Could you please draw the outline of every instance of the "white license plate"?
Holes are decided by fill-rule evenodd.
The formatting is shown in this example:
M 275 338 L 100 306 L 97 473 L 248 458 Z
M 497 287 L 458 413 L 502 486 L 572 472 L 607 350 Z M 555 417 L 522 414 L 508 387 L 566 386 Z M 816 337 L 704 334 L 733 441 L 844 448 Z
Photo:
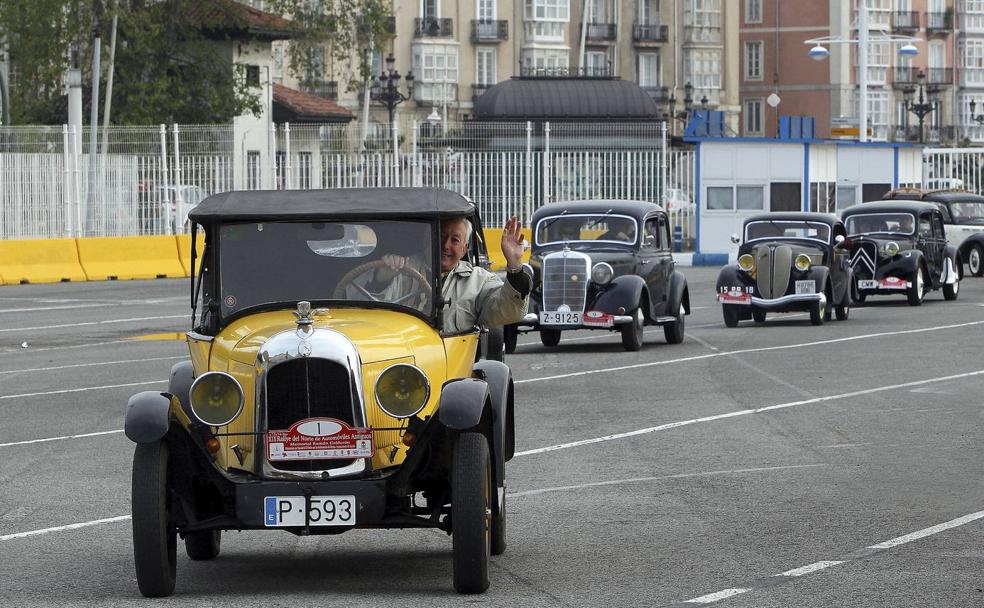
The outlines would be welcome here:
M 816 293 L 815 281 L 811 280 L 796 280 L 795 283 L 795 294 L 812 294 Z
M 879 286 L 878 280 L 858 280 L 858 289 L 877 289 Z
M 561 311 L 542 311 L 540 314 L 540 323 L 544 325 L 580 325 L 582 321 L 581 313 L 572 311 L 565 312 Z
M 356 501 L 354 496 L 312 496 L 308 506 L 304 496 L 266 496 L 264 502 L 264 526 L 269 527 L 318 526 L 353 526 L 356 522 Z

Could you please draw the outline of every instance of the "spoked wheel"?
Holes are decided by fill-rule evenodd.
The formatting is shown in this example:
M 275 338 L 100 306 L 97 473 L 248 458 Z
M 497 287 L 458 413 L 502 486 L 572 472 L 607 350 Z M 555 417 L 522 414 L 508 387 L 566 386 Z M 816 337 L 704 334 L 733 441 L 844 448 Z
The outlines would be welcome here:
M 765 310 L 761 310 L 753 309 L 752 312 L 752 317 L 755 323 L 764 323 L 767 317 L 767 313 Z
M 452 495 L 451 505 L 453 560 L 453 583 L 456 591 L 465 594 L 483 593 L 489 586 L 488 567 L 491 550 L 492 506 L 492 493 L 494 489 L 491 478 L 491 468 L 488 442 L 482 434 L 470 432 L 459 435 L 455 444 L 451 477 Z
M 978 244 L 974 244 L 969 250 L 967 256 L 968 268 L 972 276 L 979 277 L 984 275 L 984 248 Z
M 729 304 L 722 304 L 722 311 L 725 324 L 727 327 L 732 328 L 737 327 L 739 320 L 739 313 L 737 305 Z
M 545 346 L 550 347 L 554 347 L 558 345 L 561 337 L 561 330 L 540 329 L 540 335 L 541 343 Z
M 168 597 L 174 592 L 176 571 L 176 550 L 177 532 L 171 521 L 168 479 L 168 445 L 162 441 L 147 444 L 138 444 L 135 451 L 132 475 L 132 528 L 135 569 L 139 591 L 146 597 Z
M 670 344 L 678 344 L 683 343 L 685 331 L 685 311 L 682 302 L 676 316 L 676 320 L 663 326 L 665 340 Z
M 514 354 L 517 345 L 518 333 L 519 333 L 515 326 L 507 325 L 503 327 L 503 332 L 504 352 L 507 354 Z
M 621 336 L 624 349 L 631 352 L 638 351 L 641 349 L 643 343 L 644 323 L 643 310 L 639 307 L 633 312 L 633 322 L 621 326 Z
M 925 293 L 925 285 L 924 272 L 922 267 L 918 267 L 915 272 L 911 280 L 912 285 L 908 288 L 906 292 L 908 303 L 911 306 L 919 306 L 922 304 Z
M 186 553 L 191 560 L 200 561 L 215 559 L 220 553 L 221 541 L 221 529 L 187 533 L 184 537 Z

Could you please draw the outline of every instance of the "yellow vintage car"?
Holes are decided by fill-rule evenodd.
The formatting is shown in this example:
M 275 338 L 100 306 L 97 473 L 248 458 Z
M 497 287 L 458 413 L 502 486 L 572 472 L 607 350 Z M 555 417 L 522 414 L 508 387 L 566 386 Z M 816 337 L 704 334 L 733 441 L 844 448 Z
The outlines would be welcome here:
M 452 535 L 453 588 L 462 593 L 482 593 L 488 588 L 488 557 L 505 551 L 505 464 L 514 454 L 513 380 L 506 364 L 479 356 L 484 327 L 449 336 L 440 331 L 447 303 L 441 300 L 439 222 L 467 216 L 476 230 L 467 256 L 477 265 L 482 254 L 481 224 L 474 205 L 455 193 L 435 189 L 401 189 L 229 192 L 208 197 L 189 214 L 193 223 L 192 258 L 202 269 L 191 281 L 193 328 L 187 332 L 190 359 L 173 366 L 167 392 L 141 392 L 128 399 L 124 432 L 136 445 L 132 474 L 132 520 L 135 567 L 140 593 L 153 597 L 172 595 L 175 585 L 177 539 L 182 538 L 191 561 L 218 557 L 222 530 L 280 530 L 299 535 L 336 534 L 355 528 L 438 528 Z M 382 257 L 402 255 L 407 264 L 396 272 Z M 204 230 L 204 249 L 196 250 L 198 230 Z

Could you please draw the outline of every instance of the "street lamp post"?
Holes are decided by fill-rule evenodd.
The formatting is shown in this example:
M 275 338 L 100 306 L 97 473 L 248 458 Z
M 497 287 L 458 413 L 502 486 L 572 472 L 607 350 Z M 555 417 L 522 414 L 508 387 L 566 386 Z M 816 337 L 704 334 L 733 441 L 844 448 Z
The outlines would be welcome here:
M 924 123 L 925 117 L 936 110 L 937 104 L 935 100 L 926 100 L 924 94 L 924 82 L 926 75 L 921 69 L 917 74 L 918 88 L 918 102 L 913 102 L 911 98 L 915 92 L 914 87 L 907 87 L 904 91 L 905 98 L 904 103 L 905 110 L 916 115 L 919 121 L 919 139 L 920 143 L 924 143 Z
M 669 119 L 671 134 L 672 135 L 674 131 L 673 127 L 676 119 L 686 121 L 693 107 L 693 95 L 694 87 L 689 81 L 683 86 L 685 95 L 683 100 L 684 106 L 684 110 L 678 115 L 675 108 L 677 99 L 671 94 L 667 99 L 668 111 L 667 118 Z M 707 100 L 706 95 L 702 99 L 702 103 L 706 108 Z
M 976 104 L 974 98 L 969 101 L 970 116 L 968 117 L 979 125 L 984 125 L 984 113 L 980 114 L 975 114 Z
M 399 83 L 402 77 L 395 68 L 395 58 L 391 53 L 386 59 L 386 69 L 378 77 L 374 79 L 370 89 L 370 98 L 387 108 L 390 127 L 394 122 L 394 115 L 396 107 L 403 102 L 413 97 L 414 77 L 411 69 L 405 77 L 407 85 L 407 94 L 405 95 L 398 90 Z
M 918 50 L 912 43 L 922 40 L 919 38 L 882 32 L 873 36 L 869 33 L 868 24 L 868 10 L 865 0 L 861 0 L 858 4 L 858 12 L 857 23 L 858 34 L 857 38 L 840 38 L 831 36 L 809 39 L 803 43 L 814 45 L 808 53 L 811 58 L 818 61 L 828 58 L 831 52 L 823 45 L 834 44 L 858 44 L 858 76 L 859 98 L 858 102 L 859 132 L 858 137 L 861 142 L 867 141 L 868 119 L 867 97 L 868 93 L 868 42 L 906 43 L 897 51 L 904 56 L 913 56 L 918 54 Z

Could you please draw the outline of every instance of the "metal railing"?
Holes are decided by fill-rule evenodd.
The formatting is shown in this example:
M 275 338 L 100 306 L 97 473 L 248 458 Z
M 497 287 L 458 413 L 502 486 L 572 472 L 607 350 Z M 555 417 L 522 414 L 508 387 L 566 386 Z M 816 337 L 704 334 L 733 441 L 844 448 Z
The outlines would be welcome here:
M 582 23 L 582 27 L 586 29 L 585 35 L 588 40 L 595 40 L 612 41 L 616 39 L 616 29 L 617 27 L 615 23 Z
M 668 26 L 664 25 L 637 25 L 633 25 L 633 41 L 637 43 L 663 43 L 668 41 L 669 35 Z
M 506 20 L 485 20 L 473 19 L 471 22 L 471 41 L 474 43 L 508 41 L 509 22 Z
M 950 10 L 945 12 L 930 12 L 926 13 L 927 17 L 926 30 L 931 33 L 942 33 L 953 29 L 953 14 Z
M 453 18 L 441 18 L 419 17 L 414 19 L 414 36 L 418 38 L 425 37 L 449 37 L 453 36 Z
M 926 69 L 926 85 L 948 85 L 953 83 L 953 68 L 937 68 L 931 67 Z
M 917 11 L 894 11 L 892 21 L 894 29 L 902 31 L 916 31 L 920 29 L 920 13 Z
M 338 100 L 338 81 L 321 81 L 319 82 L 313 82 L 301 85 L 300 89 L 304 92 L 320 97 L 334 101 Z

